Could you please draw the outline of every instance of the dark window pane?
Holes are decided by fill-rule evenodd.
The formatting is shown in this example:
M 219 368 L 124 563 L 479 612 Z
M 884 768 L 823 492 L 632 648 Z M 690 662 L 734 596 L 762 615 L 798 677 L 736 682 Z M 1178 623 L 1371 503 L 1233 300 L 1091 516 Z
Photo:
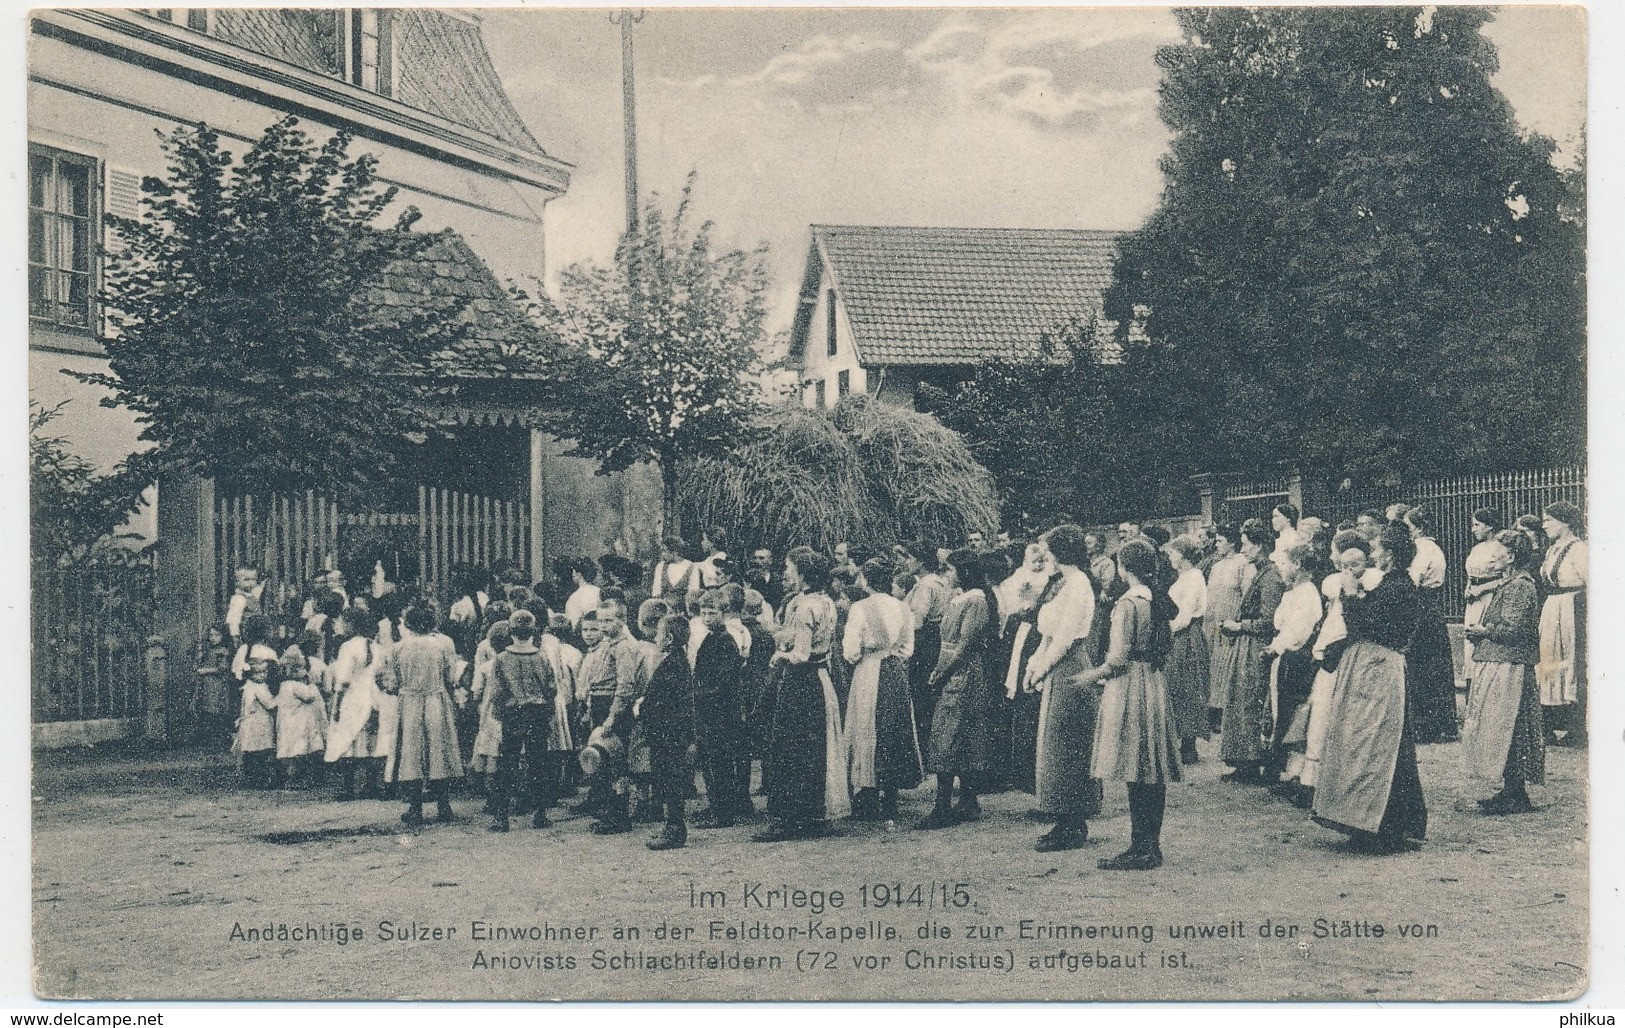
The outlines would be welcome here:
M 91 189 L 89 166 L 59 161 L 59 171 L 63 180 L 63 210 L 79 217 L 88 217 L 90 213 L 90 199 Z
M 30 210 L 29 215 L 29 260 L 33 263 L 46 263 L 46 216 L 42 212 Z
M 187 24 L 189 28 L 199 32 L 207 31 L 207 9 L 193 9 L 187 10 Z
M 71 249 L 62 263 L 63 267 L 76 271 L 89 273 L 90 267 L 90 224 L 88 220 L 76 220 L 71 223 L 71 233 L 70 237 Z
M 68 297 L 68 305 L 63 312 L 63 322 L 81 326 L 87 325 L 90 302 L 89 276 L 82 274 L 67 275 Z
M 29 269 L 29 285 L 30 315 L 38 317 L 50 317 L 52 312 L 52 298 L 48 293 L 50 282 L 50 273 L 48 269 L 31 265 Z
M 31 207 L 43 208 L 49 205 L 52 162 L 50 157 L 39 154 L 31 154 L 29 159 L 30 171 L 30 180 L 29 203 Z

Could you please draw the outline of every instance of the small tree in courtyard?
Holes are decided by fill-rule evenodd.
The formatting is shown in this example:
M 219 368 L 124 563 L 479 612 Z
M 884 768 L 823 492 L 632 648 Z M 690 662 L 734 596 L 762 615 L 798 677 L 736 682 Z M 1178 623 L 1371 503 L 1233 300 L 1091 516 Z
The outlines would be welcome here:
M 606 474 L 643 461 L 654 462 L 662 472 L 664 524 L 676 529 L 678 469 L 687 460 L 724 454 L 749 436 L 752 420 L 761 407 L 757 381 L 769 283 L 764 245 L 751 251 L 721 249 L 714 240 L 710 221 L 692 227 L 693 175 L 670 216 L 651 203 L 639 234 L 622 239 L 611 268 L 583 262 L 563 270 L 557 308 L 539 300 L 532 309 L 564 342 L 555 381 L 553 430 L 576 441 L 575 451 L 599 459 Z
M 373 294 L 392 263 L 413 259 L 437 237 L 408 232 L 417 212 L 409 208 L 390 229 L 377 227 L 396 191 L 375 188 L 375 158 L 348 156 L 350 138 L 341 132 L 319 145 L 288 116 L 271 126 L 237 163 L 220 145 L 218 133 L 204 125 L 178 130 L 162 140 L 170 162 L 166 177 L 144 179 L 142 218 L 107 218 L 119 240 L 107 256 L 104 300 L 111 328 L 108 373 L 76 376 L 112 391 L 103 404 L 134 410 L 152 449 L 129 459 L 127 470 L 153 477 L 177 473 L 217 478 L 250 495 L 319 488 L 344 494 L 391 478 L 403 436 L 425 427 L 425 385 L 412 372 L 458 337 L 453 310 L 400 314 L 400 308 L 378 305 Z

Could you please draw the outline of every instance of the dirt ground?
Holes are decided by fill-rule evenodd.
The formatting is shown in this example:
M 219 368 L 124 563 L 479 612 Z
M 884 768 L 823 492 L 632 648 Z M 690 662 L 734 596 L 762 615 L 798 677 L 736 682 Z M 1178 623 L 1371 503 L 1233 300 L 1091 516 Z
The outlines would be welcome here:
M 1355 854 L 1285 801 L 1219 781 L 1212 742 L 1182 783 L 1170 787 L 1161 870 L 1136 874 L 1099 872 L 1094 863 L 1125 846 L 1128 824 L 1122 787 L 1107 788 L 1107 809 L 1082 851 L 1036 854 L 1030 796 L 1013 792 L 986 798 L 982 821 L 935 833 L 908 830 L 930 803 L 924 789 L 909 796 L 897 827 L 861 826 L 812 842 L 751 844 L 747 827 L 691 834 L 689 849 L 657 854 L 644 848 L 647 832 L 596 838 L 579 817 L 540 832 L 517 820 L 511 835 L 491 835 L 475 798 L 456 799 L 457 824 L 405 831 L 395 802 L 332 803 L 330 789 L 265 793 L 236 790 L 226 755 L 106 752 L 37 755 L 34 771 L 34 944 L 37 992 L 58 998 L 875 999 L 1549 999 L 1576 996 L 1588 980 L 1586 753 L 1554 749 L 1536 813 L 1507 819 L 1480 815 L 1473 801 L 1491 791 L 1463 778 L 1457 745 L 1423 747 L 1420 766 L 1432 822 L 1422 851 L 1383 858 Z M 843 892 L 841 909 L 763 907 L 778 886 Z M 712 923 L 739 925 L 800 933 L 789 941 L 711 939 Z M 441 940 L 386 939 L 380 923 L 440 929 Z M 520 941 L 476 940 L 477 922 L 527 929 Z M 308 842 L 267 841 L 285 832 L 325 833 Z M 1072 938 L 1022 938 L 1054 923 Z M 879 884 L 903 903 L 877 907 Z M 279 940 L 279 925 L 318 936 Z M 334 924 L 362 934 L 340 945 Z M 1186 925 L 1196 938 L 1169 938 Z

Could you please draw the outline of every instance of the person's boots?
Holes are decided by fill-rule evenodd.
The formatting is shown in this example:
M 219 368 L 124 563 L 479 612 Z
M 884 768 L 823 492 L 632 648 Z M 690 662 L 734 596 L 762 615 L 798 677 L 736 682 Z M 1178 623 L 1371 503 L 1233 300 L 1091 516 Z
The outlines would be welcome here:
M 1223 716 L 1223 708 L 1208 707 L 1208 718 L 1210 730 L 1210 734 L 1221 734 Z
M 870 788 L 861 788 L 852 796 L 850 819 L 856 821 L 870 821 L 877 820 L 880 815 L 879 802 L 876 789 Z
M 686 845 L 687 832 L 684 811 L 684 805 L 682 801 L 666 803 L 666 816 L 664 828 L 658 836 L 645 844 L 649 849 L 658 851 L 681 848 Z
M 407 811 L 401 815 L 401 821 L 411 827 L 420 827 L 424 824 L 423 811 L 423 786 L 421 780 L 402 783 L 408 807 Z
M 601 809 L 602 817 L 591 826 L 591 830 L 594 834 L 605 835 L 626 833 L 632 829 L 632 823 L 628 813 L 628 797 L 624 794 L 614 794 L 606 800 Z
M 1182 764 L 1187 765 L 1193 765 L 1200 762 L 1195 737 L 1182 739 L 1180 757 Z
M 1037 852 L 1054 852 L 1079 848 L 1087 842 L 1088 834 L 1087 822 L 1085 818 L 1068 815 L 1057 819 L 1055 827 L 1039 839 L 1034 847 Z
M 939 773 L 937 777 L 936 799 L 932 811 L 917 823 L 916 828 L 922 830 L 931 830 L 949 827 L 957 823 L 951 807 L 952 785 L 952 776 Z
M 436 803 L 437 813 L 437 821 L 444 824 L 452 823 L 456 818 L 448 797 L 448 782 L 442 778 L 431 783 L 430 791 Z
M 981 815 L 981 810 L 976 792 L 971 782 L 967 777 L 962 775 L 960 779 L 960 784 L 958 801 L 952 809 L 953 816 L 961 822 L 974 821 L 979 819 Z
M 898 802 L 897 791 L 894 787 L 880 790 L 879 799 L 881 817 L 887 820 L 893 820 L 898 814 Z
M 356 800 L 355 786 L 357 769 L 353 758 L 343 758 L 340 762 L 340 788 L 335 800 L 343 802 Z
M 1098 861 L 1097 866 L 1103 870 L 1145 870 L 1150 864 L 1150 850 L 1146 842 L 1147 828 L 1147 798 L 1144 791 L 1147 787 L 1130 782 L 1127 787 L 1131 837 L 1129 848 L 1114 857 Z

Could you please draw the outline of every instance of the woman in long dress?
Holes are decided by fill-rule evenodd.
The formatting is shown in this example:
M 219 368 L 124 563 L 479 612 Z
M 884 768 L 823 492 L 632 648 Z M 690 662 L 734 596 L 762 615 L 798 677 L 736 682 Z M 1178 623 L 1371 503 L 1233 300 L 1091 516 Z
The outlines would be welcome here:
M 1270 557 L 1285 590 L 1273 618 L 1275 635 L 1263 652 L 1270 661 L 1266 726 L 1269 730 L 1262 733 L 1267 778 L 1276 780 L 1270 791 L 1291 798 L 1301 784 L 1282 778 L 1288 760 L 1287 739 L 1300 708 L 1310 700 L 1315 671 L 1311 650 L 1323 614 L 1319 591 L 1309 570 L 1316 557 L 1307 541 L 1284 549 L 1277 549 Z
M 451 694 L 459 679 L 457 654 L 452 639 L 436 631 L 439 618 L 432 607 L 417 604 L 404 614 L 405 636 L 390 654 L 385 690 L 397 696 L 399 706 L 396 780 L 404 784 L 408 809 L 401 819 L 411 826 L 422 825 L 425 788 L 437 806 L 437 819 L 445 824 L 454 818 L 448 795 L 448 782 L 465 774 L 456 733 L 454 701 Z
M 1542 565 L 1545 598 L 1540 619 L 1540 657 L 1536 671 L 1549 728 L 1565 731 L 1560 744 L 1572 746 L 1585 745 L 1585 707 L 1587 687 L 1586 590 L 1588 583 L 1588 547 L 1583 535 L 1585 528 L 1584 515 L 1576 505 L 1561 500 L 1545 507 L 1542 528 L 1549 541 Z
M 1325 611 L 1311 651 L 1315 666 L 1315 675 L 1309 699 L 1309 712 L 1301 761 L 1289 758 L 1287 775 L 1298 779 L 1298 789 L 1290 797 L 1294 804 L 1305 809 L 1311 807 L 1330 720 L 1331 699 L 1338 665 L 1348 645 L 1347 628 L 1342 611 L 1342 583 L 1346 577 L 1357 580 L 1369 566 L 1371 543 L 1359 530 L 1346 530 L 1337 534 L 1332 543 L 1335 570 L 1322 581 L 1321 596 Z
M 1475 544 L 1464 561 L 1466 580 L 1463 625 L 1466 631 L 1463 646 L 1463 677 L 1470 703 L 1472 682 L 1476 674 L 1473 635 L 1470 631 L 1471 627 L 1480 623 L 1483 611 L 1490 600 L 1491 584 L 1499 581 L 1500 576 L 1492 572 L 1489 565 L 1497 546 L 1494 537 L 1504 526 L 1499 515 L 1485 507 L 1474 511 L 1470 528 Z
M 842 647 L 847 663 L 854 665 L 844 724 L 848 785 L 854 792 L 852 817 L 861 820 L 889 819 L 896 816 L 898 790 L 916 788 L 923 776 L 921 756 L 916 734 L 906 662 L 914 655 L 913 615 L 904 602 L 892 596 L 893 564 L 884 558 L 874 558 L 863 564 L 858 582 L 867 595 L 852 605 L 846 621 Z
M 987 561 L 975 550 L 961 549 L 949 555 L 945 578 L 950 589 L 959 588 L 943 621 L 942 640 L 937 664 L 931 675 L 932 688 L 939 698 L 933 717 L 926 769 L 936 776 L 936 799 L 932 810 L 918 825 L 921 829 L 938 829 L 981 816 L 976 793 L 976 779 L 986 771 L 989 702 L 984 662 L 989 633 L 989 602 L 986 589 Z M 958 802 L 951 804 L 956 777 L 959 784 Z
M 1183 764 L 1196 764 L 1199 758 L 1195 739 L 1211 737 L 1207 708 L 1210 692 L 1211 659 L 1204 629 L 1207 589 L 1196 563 L 1200 558 L 1200 544 L 1191 536 L 1181 536 L 1170 541 L 1164 548 L 1177 575 L 1168 596 L 1178 610 L 1171 624 L 1172 648 L 1168 655 L 1164 675 L 1180 742 L 1180 759 Z
M 1120 591 L 1114 556 L 1107 552 L 1105 535 L 1098 531 L 1089 531 L 1085 537 L 1089 560 L 1086 566 L 1095 584 L 1095 610 L 1089 633 L 1089 655 L 1092 663 L 1098 665 L 1103 658 L 1110 625 L 1112 603 Z
M 1525 785 L 1544 783 L 1544 732 L 1539 690 L 1533 668 L 1539 657 L 1539 602 L 1537 590 L 1528 565 L 1530 552 L 1526 536 L 1516 531 L 1502 531 L 1487 541 L 1490 550 L 1481 566 L 1492 576 L 1483 592 L 1486 602 L 1476 622 L 1465 629 L 1476 650 L 1475 686 L 1469 694 L 1463 729 L 1463 761 L 1470 776 L 1502 783 L 1501 790 L 1478 804 L 1487 814 L 1521 814 L 1534 810 Z
M 786 602 L 772 664 L 781 670 L 772 698 L 769 757 L 764 766 L 770 824 L 752 837 L 755 842 L 772 842 L 824 835 L 830 819 L 844 817 L 850 810 L 838 700 L 827 665 L 835 642 L 836 609 L 826 590 L 830 581 L 830 559 L 805 546 L 792 549 L 786 558 L 784 583 L 796 595 Z
M 1091 775 L 1102 781 L 1123 781 L 1127 786 L 1132 838 L 1128 849 L 1114 858 L 1098 861 L 1103 870 L 1150 870 L 1162 865 L 1160 835 L 1166 801 L 1166 782 L 1180 780 L 1179 741 L 1162 669 L 1172 645 L 1169 622 L 1155 612 L 1158 572 L 1157 552 L 1144 541 L 1129 541 L 1117 551 L 1118 570 L 1127 588 L 1114 606 L 1109 642 L 1104 663 L 1081 676 L 1082 681 L 1102 686 L 1091 758 Z
M 1455 669 L 1442 607 L 1442 592 L 1446 569 L 1445 555 L 1434 540 L 1431 518 L 1423 507 L 1414 507 L 1403 518 L 1415 541 L 1416 555 L 1409 570 L 1422 604 L 1416 635 L 1407 654 L 1407 666 L 1413 678 L 1408 688 L 1418 744 L 1451 741 L 1459 737 L 1455 690 Z
M 1210 658 L 1208 709 L 1211 729 L 1218 732 L 1222 726 L 1222 716 L 1227 703 L 1229 681 L 1224 672 L 1233 643 L 1233 637 L 1221 631 L 1220 626 L 1235 619 L 1240 610 L 1242 599 L 1252 585 L 1257 573 L 1257 566 L 1240 553 L 1241 537 L 1238 526 L 1226 523 L 1215 527 L 1215 558 L 1208 575 L 1204 624 Z
M 334 694 L 333 717 L 328 729 L 324 761 L 340 765 L 340 790 L 336 799 L 345 802 L 357 798 L 356 781 L 359 773 L 364 772 L 365 782 L 359 795 L 363 798 L 377 798 L 381 787 L 382 762 L 379 758 L 380 741 L 379 710 L 383 696 L 377 685 L 377 677 L 382 665 L 382 650 L 367 633 L 375 627 L 367 623 L 361 612 L 353 608 L 340 614 L 336 625 L 341 641 L 329 673 Z
M 1241 553 L 1256 569 L 1236 616 L 1220 624 L 1226 643 L 1220 673 L 1224 678 L 1225 705 L 1220 756 L 1233 770 L 1222 778 L 1240 784 L 1259 784 L 1262 780 L 1261 720 L 1268 697 L 1268 664 L 1264 649 L 1274 634 L 1274 616 L 1284 591 L 1281 578 L 1269 559 L 1274 539 L 1268 528 L 1256 519 L 1249 519 L 1241 528 Z
M 998 685 L 1010 707 L 1010 786 L 1028 793 L 1035 793 L 1039 722 L 1044 694 L 1023 688 L 1027 666 L 1041 644 L 1042 637 L 1037 627 L 1037 611 L 1049 598 L 1055 572 L 1049 561 L 1048 551 L 1036 541 L 1026 547 L 1023 564 L 1006 582 L 1007 591 L 1015 597 L 1011 604 L 1012 615 L 998 644 L 1009 650 L 1004 673 Z
M 940 562 L 935 548 L 923 541 L 908 545 L 908 569 L 915 577 L 915 583 L 905 599 L 914 616 L 915 652 L 910 671 L 911 692 L 918 738 L 928 738 L 937 697 L 929 681 L 935 667 L 941 642 L 941 625 L 952 595 L 940 573 Z
M 1025 689 L 1043 691 L 1036 762 L 1036 785 L 1039 809 L 1057 818 L 1054 829 L 1039 839 L 1035 847 L 1040 853 L 1078 848 L 1087 842 L 1087 819 L 1100 813 L 1101 785 L 1090 772 L 1098 699 L 1096 686 L 1084 677 L 1092 666 L 1088 652 L 1089 631 L 1094 619 L 1095 586 L 1082 566 L 1088 560 L 1082 528 L 1064 524 L 1047 532 L 1040 540 L 1061 579 L 1054 595 L 1040 607 L 1036 624 L 1043 641 L 1029 662 L 1024 677 Z
M 1373 567 L 1357 579 L 1345 575 L 1340 587 L 1350 645 L 1340 660 L 1331 698 L 1329 723 L 1312 809 L 1317 823 L 1350 836 L 1353 846 L 1365 852 L 1390 853 L 1417 847 L 1426 834 L 1427 812 L 1418 772 L 1410 720 L 1404 650 L 1412 638 L 1422 605 L 1407 571 L 1414 557 L 1414 542 L 1402 525 L 1383 526 L 1372 542 Z

